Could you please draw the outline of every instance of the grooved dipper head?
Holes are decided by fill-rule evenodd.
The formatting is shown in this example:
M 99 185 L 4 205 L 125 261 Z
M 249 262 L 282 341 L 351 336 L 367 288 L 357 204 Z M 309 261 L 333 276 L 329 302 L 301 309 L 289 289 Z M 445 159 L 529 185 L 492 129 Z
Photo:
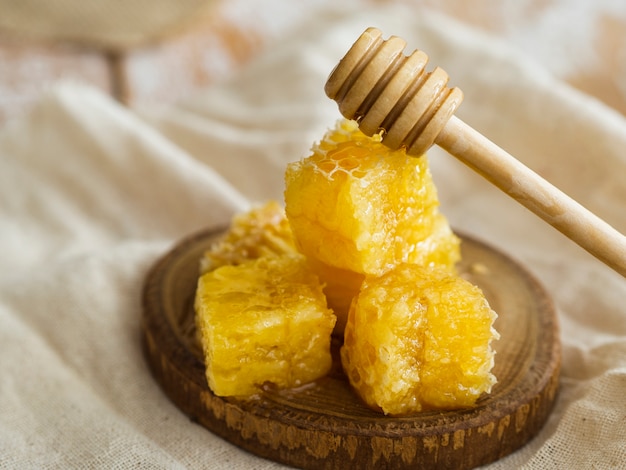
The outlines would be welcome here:
M 377 28 L 367 28 L 331 73 L 325 86 L 325 93 L 338 103 L 341 114 L 349 119 L 355 119 L 363 133 L 370 136 L 383 130 L 383 143 L 394 150 L 404 146 L 408 154 L 419 156 L 431 147 L 439 134 L 462 101 L 463 95 L 459 88 L 447 88 L 448 74 L 437 66 L 431 73 L 425 70 L 429 58 L 424 52 L 417 50 L 407 57 L 403 52 L 407 42 L 393 35 L 387 40 L 382 40 L 382 34 Z

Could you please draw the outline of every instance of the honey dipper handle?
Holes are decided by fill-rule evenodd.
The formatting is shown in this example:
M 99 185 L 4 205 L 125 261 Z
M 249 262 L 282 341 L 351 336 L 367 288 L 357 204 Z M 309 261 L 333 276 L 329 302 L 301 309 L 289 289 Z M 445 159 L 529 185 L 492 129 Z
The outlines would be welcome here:
M 518 161 L 453 115 L 464 96 L 458 88 L 448 88 L 448 75 L 438 67 L 431 72 L 426 71 L 428 57 L 420 50 L 407 56 L 403 52 L 407 42 L 396 36 L 384 41 L 381 31 L 375 28 L 367 28 L 332 72 L 325 86 L 326 94 L 338 103 L 340 112 L 347 118 L 358 120 L 360 130 L 370 136 L 384 129 L 381 142 L 393 149 L 404 147 L 409 155 L 420 156 L 436 143 L 493 183 L 506 193 L 626 278 L 626 237 Z
M 617 272 L 626 278 L 626 237 L 604 221 L 565 194 L 524 165 L 512 156 L 453 115 L 436 138 L 436 143 L 527 208 Z

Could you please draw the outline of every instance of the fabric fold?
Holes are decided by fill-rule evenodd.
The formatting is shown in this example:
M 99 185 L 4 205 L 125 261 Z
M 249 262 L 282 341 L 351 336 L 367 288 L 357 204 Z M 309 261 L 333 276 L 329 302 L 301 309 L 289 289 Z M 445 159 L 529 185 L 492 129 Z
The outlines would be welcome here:
M 172 108 L 127 110 L 100 92 L 80 83 L 62 83 L 49 90 L 30 114 L 0 132 L 0 372 L 0 468 L 135 468 L 139 466 L 176 468 L 271 469 L 284 466 L 249 455 L 188 420 L 162 393 L 143 360 L 140 345 L 141 289 L 149 267 L 177 241 L 200 229 L 226 225 L 234 213 L 266 199 L 282 199 L 284 165 L 307 155 L 310 147 L 340 118 L 336 105 L 324 95 L 323 86 L 331 69 L 367 25 L 407 39 L 408 49 L 423 48 L 466 94 L 458 116 L 618 228 L 625 231 L 626 122 L 624 117 L 561 82 L 529 59 L 493 39 L 443 16 L 406 7 L 388 5 L 358 9 L 330 7 L 307 19 L 306 23 L 229 79 L 200 92 Z M 626 459 L 626 402 L 622 399 L 626 376 L 626 282 L 619 276 L 442 150 L 434 147 L 428 154 L 444 212 L 455 228 L 494 245 L 525 265 L 544 285 L 558 309 L 563 347 L 562 389 L 554 412 L 540 434 L 526 446 L 488 468 L 612 467 Z

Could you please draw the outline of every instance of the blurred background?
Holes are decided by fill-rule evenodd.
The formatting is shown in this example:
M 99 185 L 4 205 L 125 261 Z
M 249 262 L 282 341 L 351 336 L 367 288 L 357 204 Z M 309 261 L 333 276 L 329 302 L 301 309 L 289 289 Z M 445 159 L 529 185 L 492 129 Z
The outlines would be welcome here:
M 110 0 L 95 2 L 72 0 L 0 0 L 0 126 L 26 112 L 46 87 L 60 79 L 86 82 L 106 92 L 125 105 L 137 107 L 147 104 L 168 104 L 216 81 L 226 78 L 247 62 L 305 23 L 311 15 L 332 5 L 336 0 L 175 0 Z M 455 0 L 347 0 L 341 6 L 360 8 L 375 4 L 403 3 L 413 5 L 416 16 L 426 9 L 440 12 L 511 44 L 578 89 L 597 98 L 620 113 L 626 114 L 626 2 L 621 0 Z

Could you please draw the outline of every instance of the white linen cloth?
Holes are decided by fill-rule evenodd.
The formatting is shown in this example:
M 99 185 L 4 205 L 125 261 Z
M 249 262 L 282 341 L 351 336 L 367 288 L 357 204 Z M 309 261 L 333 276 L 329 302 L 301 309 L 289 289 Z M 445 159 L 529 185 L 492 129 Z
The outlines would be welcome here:
M 352 12 L 336 9 L 317 16 L 240 73 L 173 108 L 132 112 L 85 85 L 67 82 L 51 89 L 27 117 L 0 131 L 0 468 L 165 468 L 270 469 L 283 467 L 241 451 L 188 420 L 163 394 L 147 368 L 140 347 L 141 288 L 148 268 L 177 241 L 200 228 L 222 225 L 251 202 L 282 198 L 284 164 L 307 155 L 308 148 L 340 117 L 335 104 L 326 98 L 322 88 L 331 69 L 367 25 L 407 39 L 410 49 L 421 48 L 465 91 L 465 100 L 457 115 L 622 231 L 626 231 L 626 119 L 547 74 L 538 65 L 491 39 L 440 16 L 389 6 Z M 626 449 L 626 281 L 440 149 L 433 149 L 430 158 L 443 209 L 454 227 L 499 247 L 529 268 L 546 287 L 558 307 L 564 351 L 561 390 L 555 410 L 541 433 L 526 446 L 489 468 L 624 468 Z

